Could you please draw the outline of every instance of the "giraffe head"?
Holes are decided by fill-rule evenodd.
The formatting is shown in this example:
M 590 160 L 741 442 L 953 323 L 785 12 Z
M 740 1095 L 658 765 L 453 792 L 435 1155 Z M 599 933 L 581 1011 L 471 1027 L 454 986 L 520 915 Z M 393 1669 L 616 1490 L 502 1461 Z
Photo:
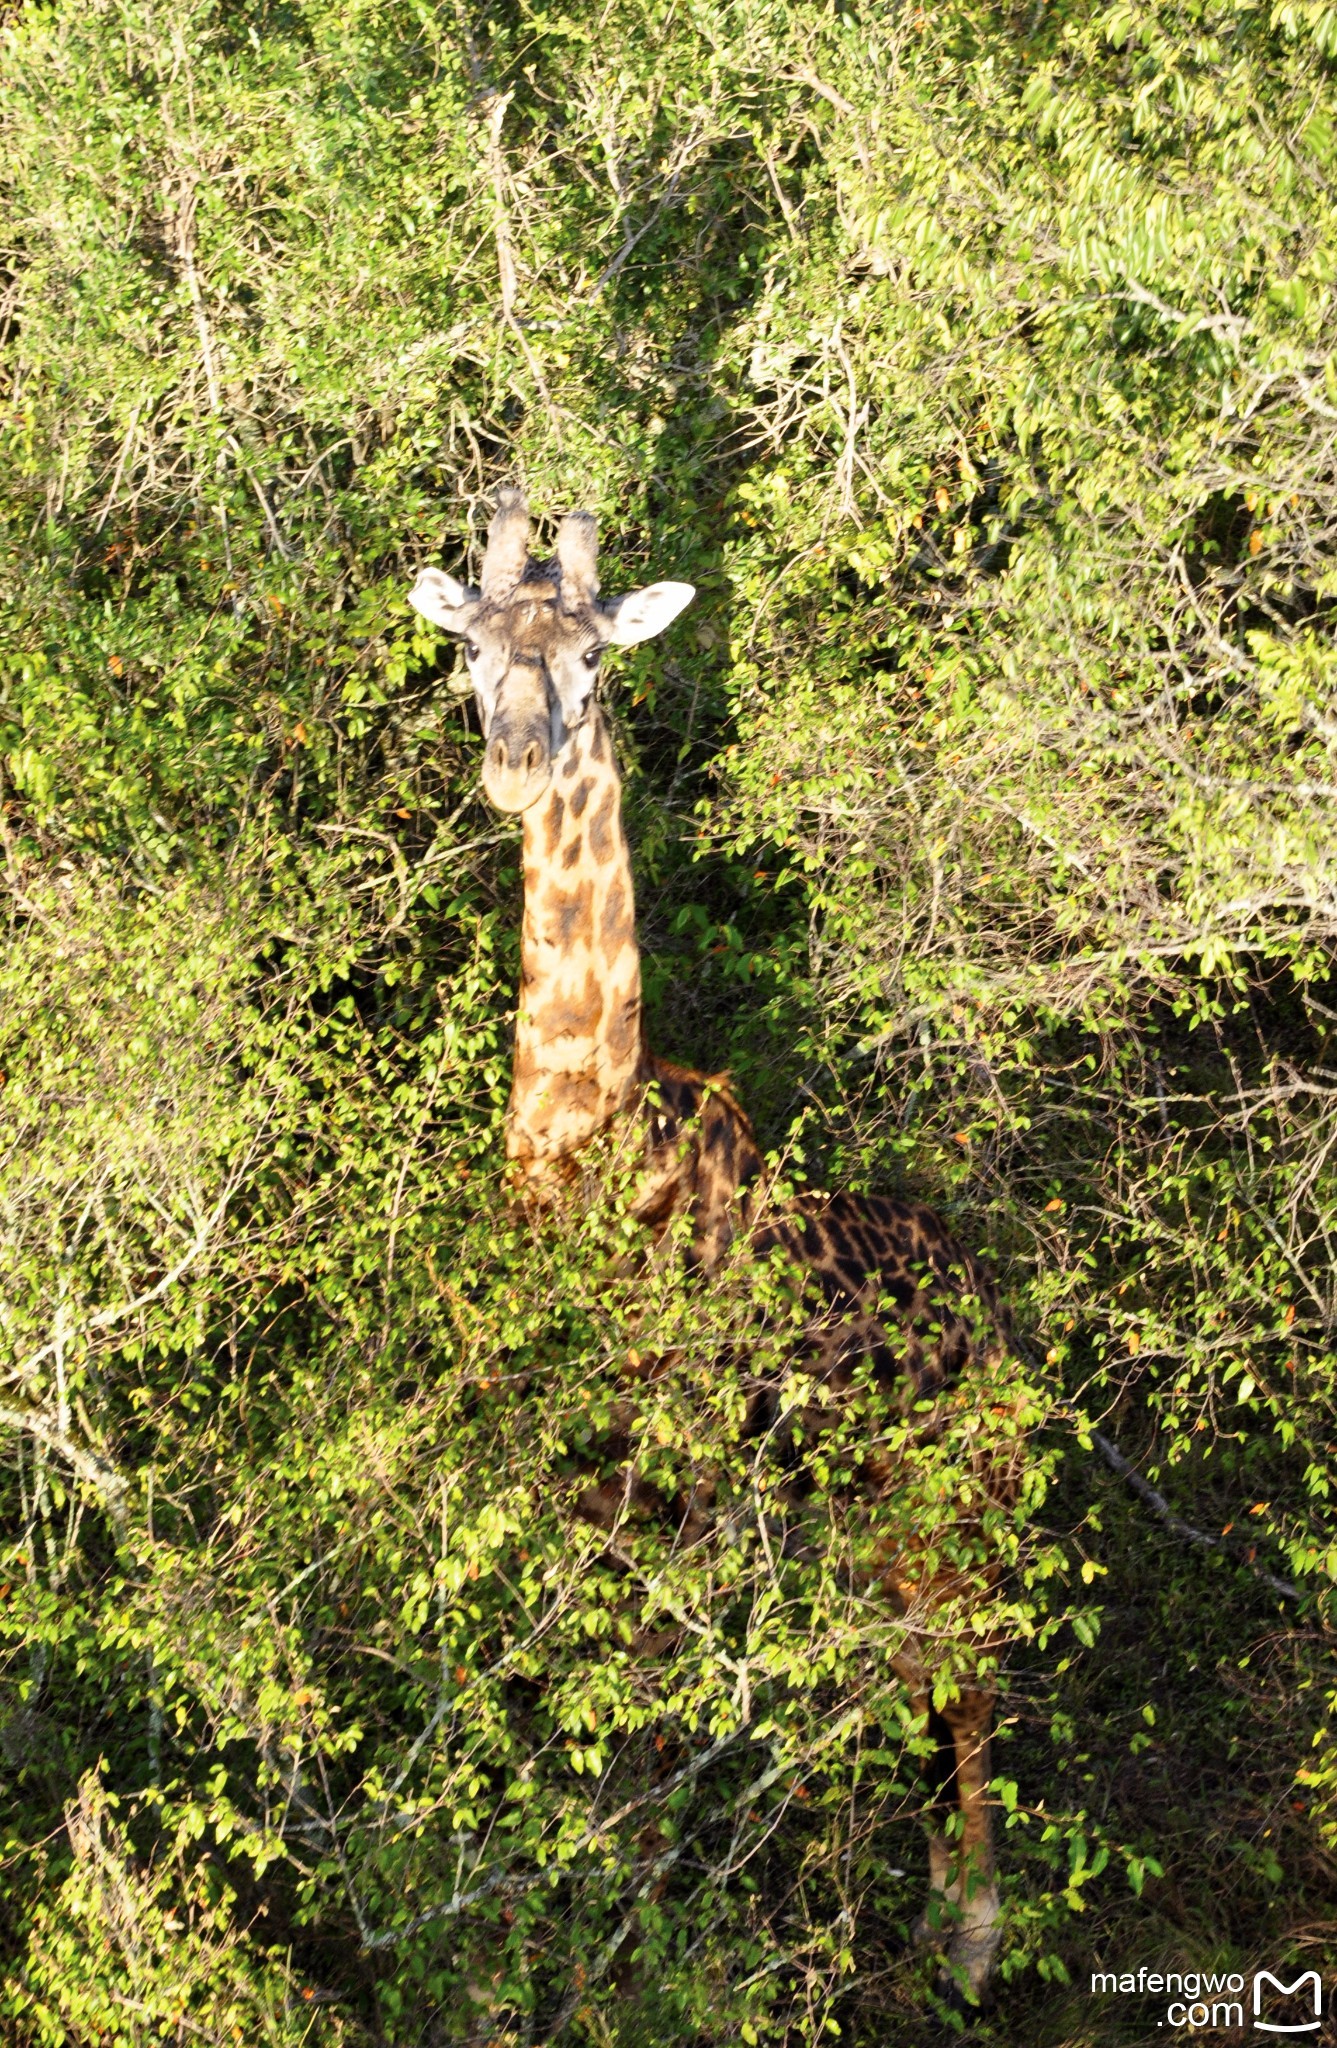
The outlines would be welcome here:
M 693 585 L 663 581 L 610 601 L 598 598 L 596 522 L 588 512 L 572 512 L 559 524 L 554 560 L 536 564 L 529 555 L 529 514 L 521 491 L 504 488 L 491 523 L 477 590 L 434 568 L 422 569 L 410 594 L 411 605 L 433 624 L 461 637 L 485 740 L 483 783 L 490 800 L 506 813 L 524 811 L 546 793 L 559 758 L 589 709 L 604 648 L 634 645 L 662 631 L 694 597 Z

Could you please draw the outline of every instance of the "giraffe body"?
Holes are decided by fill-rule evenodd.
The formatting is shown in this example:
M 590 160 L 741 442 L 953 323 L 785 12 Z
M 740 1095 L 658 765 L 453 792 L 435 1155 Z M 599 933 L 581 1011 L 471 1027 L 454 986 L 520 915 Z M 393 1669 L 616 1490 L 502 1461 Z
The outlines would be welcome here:
M 657 633 L 693 595 L 689 585 L 659 583 L 612 604 L 598 602 L 593 520 L 573 513 L 560 526 L 554 562 L 531 563 L 524 500 L 506 492 L 493 519 L 478 591 L 434 569 L 421 572 L 411 600 L 428 618 L 463 638 L 485 736 L 484 785 L 499 808 L 523 813 L 524 897 L 521 986 L 505 1147 L 525 1190 L 537 1199 L 575 1172 L 578 1152 L 601 1132 L 625 1125 L 639 1163 L 630 1212 L 658 1239 L 678 1213 L 689 1216 L 689 1263 L 708 1279 L 740 1234 L 759 1259 L 781 1251 L 809 1276 L 815 1304 L 795 1361 L 831 1392 L 847 1390 L 862 1359 L 908 1408 L 931 1401 L 981 1357 L 997 1356 L 1008 1342 L 1008 1322 L 990 1274 L 929 1208 L 885 1196 L 804 1194 L 781 1209 L 766 1209 L 760 1150 L 725 1076 L 700 1074 L 652 1055 L 645 1044 L 630 858 L 622 824 L 620 776 L 593 686 L 602 649 Z M 988 1796 L 992 1692 L 967 1685 L 935 1705 L 933 1661 L 914 1623 L 963 1587 L 959 1575 L 918 1568 L 914 1543 L 883 1559 L 877 1577 L 892 1607 L 911 1623 L 895 1662 L 936 1745 L 937 1806 L 929 1843 L 931 1897 L 949 1910 L 948 1958 L 976 1995 L 984 1988 L 1000 1935 Z M 663 1508 L 628 1461 L 616 1478 L 586 1489 L 579 1511 L 606 1527 L 628 1506 Z M 710 1480 L 680 1509 L 686 1536 L 709 1526 Z M 1016 1473 L 984 1462 L 984 1492 L 1004 1503 L 1012 1497 Z M 870 1454 L 863 1477 L 872 1493 L 896 1487 L 896 1468 Z M 759 1390 L 748 1426 L 766 1427 L 768 1390 Z M 954 1841 L 942 1824 L 953 1805 L 962 1818 Z

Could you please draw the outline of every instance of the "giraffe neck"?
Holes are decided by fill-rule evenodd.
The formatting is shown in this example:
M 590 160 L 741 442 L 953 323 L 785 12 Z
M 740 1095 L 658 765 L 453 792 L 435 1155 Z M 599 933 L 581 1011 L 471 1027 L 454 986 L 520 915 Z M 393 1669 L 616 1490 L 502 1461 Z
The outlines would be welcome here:
M 603 713 L 594 704 L 564 750 L 548 793 L 523 814 L 524 903 L 521 978 L 506 1145 L 508 1155 L 533 1177 L 589 1140 L 626 1104 L 642 1076 L 641 976 L 629 855 L 621 818 L 621 786 Z

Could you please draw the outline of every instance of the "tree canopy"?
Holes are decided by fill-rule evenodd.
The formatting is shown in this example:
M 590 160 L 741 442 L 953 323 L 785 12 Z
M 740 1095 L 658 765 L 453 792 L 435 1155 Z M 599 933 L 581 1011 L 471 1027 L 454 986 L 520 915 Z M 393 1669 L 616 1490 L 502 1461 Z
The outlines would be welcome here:
M 1006 1977 L 980 2039 L 1113 2044 L 1136 2018 L 1085 1991 L 1092 1968 L 1243 1969 L 1331 1957 L 1337 1797 L 1332 1649 L 1337 1150 L 1337 107 L 1337 9 L 1303 0 L 864 5 L 861 0 L 441 0 L 31 0 L 0 10 L 0 834 L 0 1308 L 3 2029 L 20 2044 L 906 2042 L 944 2011 L 907 1931 L 921 1901 L 919 1736 L 888 1660 L 899 1623 L 869 1588 L 868 1560 L 898 1532 L 952 1563 L 980 1442 L 1031 1438 L 1018 1508 L 987 1531 L 1003 1580 L 943 1620 L 943 1672 L 998 1663 Z M 697 585 L 695 608 L 610 673 L 655 1048 L 734 1078 L 781 1184 L 890 1189 L 929 1201 L 992 1260 L 1038 1370 L 1014 1360 L 992 1416 L 959 1400 L 931 1442 L 865 1389 L 832 1419 L 798 1541 L 773 1549 L 778 1479 L 740 1438 L 740 1359 L 804 1403 L 784 1275 L 733 1265 L 707 1290 L 666 1259 L 628 1277 L 616 1163 L 594 1159 L 582 1202 L 538 1230 L 513 1205 L 499 1159 L 518 948 L 518 830 L 486 808 L 451 649 L 406 604 L 420 564 L 475 565 L 494 489 L 518 477 L 540 513 L 596 512 L 605 591 L 672 576 Z M 571 1516 L 572 1493 L 628 1400 L 644 1469 L 672 1489 L 708 1466 L 729 1509 L 691 1550 L 649 1524 L 609 1542 Z M 896 1438 L 906 1483 L 872 1514 L 846 1483 L 869 1427 Z M 1093 1425 L 1145 1476 L 1134 1494 L 1093 1453 Z

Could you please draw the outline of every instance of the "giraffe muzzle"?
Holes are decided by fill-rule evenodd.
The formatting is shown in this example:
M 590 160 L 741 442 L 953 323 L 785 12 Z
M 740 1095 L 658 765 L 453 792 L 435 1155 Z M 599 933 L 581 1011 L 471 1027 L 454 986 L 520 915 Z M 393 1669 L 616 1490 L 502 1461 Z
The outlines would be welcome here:
M 518 813 L 527 809 L 547 791 L 551 780 L 551 758 L 548 720 L 540 726 L 528 720 L 499 726 L 495 719 L 487 742 L 482 773 L 484 790 L 494 806 L 505 813 Z

